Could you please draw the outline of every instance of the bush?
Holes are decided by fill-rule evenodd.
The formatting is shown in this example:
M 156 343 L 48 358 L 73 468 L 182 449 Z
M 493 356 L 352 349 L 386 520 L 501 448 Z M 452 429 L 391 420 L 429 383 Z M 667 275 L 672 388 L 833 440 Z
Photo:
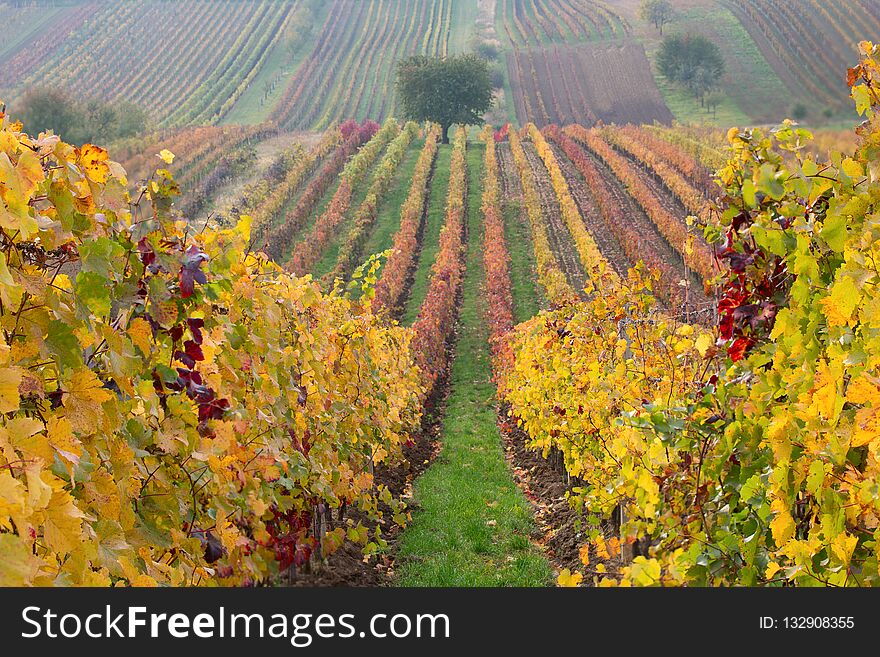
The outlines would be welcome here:
M 496 44 L 488 41 L 479 41 L 474 48 L 476 54 L 480 57 L 487 60 L 496 60 L 499 56 L 499 50 Z
M 142 108 L 128 101 L 110 102 L 97 99 L 81 101 L 62 88 L 39 88 L 27 91 L 15 108 L 27 131 L 34 134 L 51 130 L 73 144 L 82 144 L 88 142 L 105 142 L 136 135 L 145 132 L 149 123 L 148 115 Z
M 657 64 L 660 72 L 668 81 L 681 85 L 700 98 L 709 90 L 716 87 L 725 69 L 724 61 L 717 45 L 703 36 L 686 34 L 669 36 L 664 38 L 657 56 Z

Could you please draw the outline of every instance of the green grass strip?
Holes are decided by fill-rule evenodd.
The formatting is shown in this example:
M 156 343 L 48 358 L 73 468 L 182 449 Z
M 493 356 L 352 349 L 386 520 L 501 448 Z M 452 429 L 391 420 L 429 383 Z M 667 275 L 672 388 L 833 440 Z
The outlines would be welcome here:
M 496 423 L 495 390 L 490 378 L 490 358 L 482 288 L 483 284 L 481 200 L 483 145 L 470 143 L 468 151 L 469 194 L 467 271 L 464 280 L 459 335 L 441 436 L 442 450 L 437 460 L 415 483 L 414 497 L 419 507 L 410 526 L 401 537 L 397 586 L 545 586 L 552 583 L 552 571 L 546 559 L 531 543 L 529 537 L 534 528 L 534 520 L 528 503 L 513 481 L 505 460 Z
M 415 140 L 411 143 L 392 184 L 387 193 L 380 202 L 377 213 L 377 217 L 371 234 L 365 245 L 362 260 L 366 260 L 370 255 L 384 251 L 392 247 L 394 235 L 400 226 L 400 210 L 408 195 L 416 164 L 425 142 L 424 138 Z
M 338 226 L 334 237 L 325 249 L 321 257 L 311 270 L 315 278 L 320 278 L 332 271 L 337 260 L 341 244 L 354 222 L 354 214 L 364 201 L 370 188 L 371 182 L 370 178 L 365 175 L 354 188 L 351 201 L 343 222 Z M 319 217 L 320 213 L 314 216 Z
M 513 298 L 514 322 L 519 323 L 525 321 L 538 313 L 542 299 L 533 264 L 533 250 L 530 227 L 519 202 L 502 202 L 502 213 L 505 224 L 505 238 L 510 258 L 511 289 Z
M 429 194 L 428 209 L 421 250 L 406 306 L 402 323 L 410 326 L 415 320 L 421 305 L 426 295 L 432 266 L 439 248 L 439 234 L 445 220 L 445 205 L 450 175 L 450 167 L 452 148 L 451 144 L 440 144 L 438 148 L 434 173 Z

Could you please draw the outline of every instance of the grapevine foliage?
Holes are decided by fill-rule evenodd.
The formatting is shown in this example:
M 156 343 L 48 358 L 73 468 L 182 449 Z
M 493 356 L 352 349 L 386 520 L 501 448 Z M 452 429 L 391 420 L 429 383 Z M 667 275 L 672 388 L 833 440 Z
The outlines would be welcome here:
M 571 499 L 591 512 L 593 542 L 581 550 L 586 572 L 602 585 L 877 585 L 880 530 L 880 246 L 880 48 L 865 41 L 862 62 L 848 73 L 855 104 L 867 120 L 858 130 L 862 144 L 852 156 L 834 154 L 823 164 L 806 150 L 811 134 L 788 120 L 775 129 L 730 130 L 729 160 L 717 175 L 724 194 L 718 220 L 705 231 L 727 267 L 720 280 L 719 326 L 713 332 L 672 322 L 656 306 L 649 286 L 637 270 L 618 286 L 608 284 L 586 301 L 545 312 L 517 328 L 512 340 L 516 361 L 507 378 L 507 399 L 537 449 L 560 448 L 570 474 L 580 479 Z M 598 521 L 621 517 L 619 543 L 637 545 L 635 558 L 605 566 L 609 551 Z M 565 583 L 578 583 L 577 573 L 567 572 Z
M 150 178 L 133 204 L 127 194 L 125 172 L 102 148 L 88 144 L 77 150 L 49 133 L 33 138 L 0 113 L 0 508 L 0 585 L 245 584 L 264 580 L 290 564 L 303 564 L 315 553 L 326 556 L 348 539 L 363 544 L 367 553 L 383 545 L 381 533 L 342 519 L 332 531 L 321 532 L 319 520 L 343 505 L 356 506 L 373 518 L 389 512 L 404 520 L 400 505 L 372 479 L 372 465 L 401 458 L 401 446 L 419 421 L 422 386 L 406 329 L 383 323 L 364 305 L 335 292 L 324 296 L 314 282 L 285 274 L 262 254 L 250 252 L 248 220 L 227 231 L 209 227 L 196 233 L 175 214 L 176 183 L 165 169 Z

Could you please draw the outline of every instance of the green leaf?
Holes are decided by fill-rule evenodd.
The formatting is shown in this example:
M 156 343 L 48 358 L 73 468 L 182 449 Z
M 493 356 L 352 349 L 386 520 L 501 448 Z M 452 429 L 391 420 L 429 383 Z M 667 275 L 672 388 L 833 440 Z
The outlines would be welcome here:
M 59 320 L 52 320 L 47 327 L 47 334 L 45 342 L 51 353 L 58 357 L 60 362 L 63 367 L 76 367 L 82 364 L 82 353 L 80 344 L 73 332 L 71 327 L 66 322 Z
M 807 491 L 815 495 L 821 488 L 824 482 L 825 473 L 823 461 L 816 460 L 811 463 L 809 469 L 809 473 L 807 477 Z
M 778 228 L 774 229 L 769 229 L 755 224 L 751 229 L 751 233 L 758 245 L 772 253 L 781 257 L 785 257 L 787 253 L 785 241 L 785 234 L 783 230 Z
M 871 104 L 870 94 L 867 85 L 862 84 L 852 87 L 851 95 L 856 105 L 856 110 L 860 116 L 863 115 L 870 110 Z
M 105 274 L 116 269 L 115 265 L 119 265 L 125 253 L 121 245 L 105 237 L 101 237 L 85 242 L 78 248 L 82 261 L 81 271 L 101 273 Z
M 785 189 L 781 179 L 781 173 L 773 164 L 767 163 L 762 165 L 758 173 L 757 189 L 764 192 L 767 195 L 776 200 L 782 199 L 785 194 Z
M 107 278 L 95 272 L 87 271 L 80 271 L 76 278 L 75 291 L 78 298 L 92 313 L 99 317 L 103 317 L 109 315 L 111 307 L 110 293 L 111 289 Z
M 820 232 L 820 236 L 832 250 L 838 253 L 842 253 L 844 249 L 847 237 L 847 218 L 843 215 L 833 215 L 826 218 L 822 229 Z

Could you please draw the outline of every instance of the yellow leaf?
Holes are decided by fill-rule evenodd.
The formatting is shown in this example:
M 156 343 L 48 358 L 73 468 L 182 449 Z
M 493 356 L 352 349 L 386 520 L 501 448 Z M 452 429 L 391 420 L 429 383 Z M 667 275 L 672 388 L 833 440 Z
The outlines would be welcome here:
M 74 500 L 67 491 L 59 490 L 53 493 L 50 503 L 46 511 L 46 518 L 43 527 L 44 538 L 48 547 L 56 552 L 65 553 L 74 550 L 82 541 L 82 519 L 84 515 L 80 509 L 75 505 Z
M 18 536 L 4 533 L 0 535 L 0 587 L 17 587 L 29 585 L 39 570 L 39 561 L 32 553 L 31 547 Z
M 262 517 L 269 507 L 267 503 L 252 492 L 248 495 L 248 506 L 257 518 Z
M 774 454 L 776 462 L 784 462 L 789 460 L 792 450 L 792 445 L 790 439 L 790 435 L 793 427 L 794 419 L 793 415 L 789 411 L 783 410 L 774 415 L 767 426 L 766 435 Z
M 145 574 L 140 574 L 130 581 L 131 586 L 137 588 L 153 588 L 158 587 L 158 582 L 154 578 L 149 576 Z
M 853 553 L 858 543 L 858 538 L 844 532 L 835 537 L 831 544 L 831 547 L 834 554 L 842 563 L 844 567 L 848 567 Z
M 558 587 L 575 587 L 579 586 L 584 577 L 581 573 L 577 572 L 572 573 L 570 569 L 566 568 L 559 573 L 557 580 Z
M 782 567 L 777 563 L 772 561 L 768 563 L 765 572 L 765 579 L 769 580 L 773 578 L 773 577 Z
M 30 509 L 38 511 L 46 508 L 51 502 L 53 493 L 53 489 L 43 478 L 44 472 L 49 479 L 54 476 L 41 469 L 41 465 L 33 464 L 25 471 L 28 489 L 27 503 Z
M 83 145 L 80 151 L 80 162 L 87 176 L 93 181 L 99 183 L 105 183 L 109 175 L 110 171 L 108 163 L 109 157 L 108 152 L 104 149 L 89 143 Z
M 776 499 L 771 503 L 771 507 L 776 513 L 776 515 L 770 524 L 772 535 L 777 547 L 782 547 L 794 536 L 796 528 L 795 522 L 783 500 Z
M 10 518 L 17 524 L 18 520 L 24 512 L 25 498 L 25 490 L 23 484 L 7 472 L 4 471 L 0 473 L 0 528 L 9 530 L 14 529 L 9 522 Z
M 878 414 L 879 407 L 867 407 L 859 409 L 856 413 L 852 436 L 850 444 L 851 447 L 858 447 L 869 444 L 880 438 L 880 414 Z
M 54 458 L 52 451 L 44 435 L 40 433 L 44 428 L 42 422 L 34 418 L 19 417 L 8 421 L 4 429 L 0 429 L 0 433 L 5 432 L 5 436 L 0 438 L 1 443 L 4 437 L 27 459 L 38 457 L 50 463 Z
M 23 374 L 19 368 L 9 367 L 4 368 L 0 368 L 0 413 L 11 412 L 17 410 L 20 406 L 20 401 L 19 388 Z
M 829 326 L 844 326 L 849 322 L 861 296 L 852 278 L 848 276 L 843 276 L 836 281 L 831 288 L 830 294 L 819 301 L 824 310 Z
M 132 320 L 128 327 L 127 332 L 134 345 L 146 356 L 150 355 L 152 342 L 152 329 L 149 323 L 144 319 L 139 317 Z
M 157 156 L 161 159 L 167 164 L 172 164 L 175 157 L 174 153 L 167 149 L 162 149 Z
M 102 413 L 101 405 L 112 398 L 112 393 L 103 387 L 102 383 L 90 369 L 84 368 L 74 373 L 65 387 L 62 397 L 62 403 L 66 410 L 66 416 L 75 432 L 92 433 L 99 427 Z
M 846 395 L 847 401 L 857 404 L 870 404 L 876 407 L 880 407 L 880 387 L 878 387 L 878 380 L 865 373 L 849 382 Z
M 586 544 L 581 547 L 579 551 L 579 555 L 581 562 L 584 566 L 589 566 L 590 561 L 589 556 L 589 546 L 590 545 Z
M 695 341 L 695 347 L 702 358 L 705 357 L 709 349 L 714 343 L 714 338 L 712 334 L 708 333 L 702 333 Z
M 815 381 L 815 387 L 813 393 L 813 400 L 817 410 L 822 417 L 828 420 L 832 421 L 836 420 L 839 413 L 837 409 L 837 398 L 838 382 L 839 378 L 833 370 L 826 363 L 821 362 L 817 370 Z
M 49 419 L 47 426 L 48 443 L 61 455 L 64 460 L 77 464 L 82 453 L 82 445 L 78 438 L 73 435 L 71 425 L 69 421 L 66 417 L 54 417 Z

